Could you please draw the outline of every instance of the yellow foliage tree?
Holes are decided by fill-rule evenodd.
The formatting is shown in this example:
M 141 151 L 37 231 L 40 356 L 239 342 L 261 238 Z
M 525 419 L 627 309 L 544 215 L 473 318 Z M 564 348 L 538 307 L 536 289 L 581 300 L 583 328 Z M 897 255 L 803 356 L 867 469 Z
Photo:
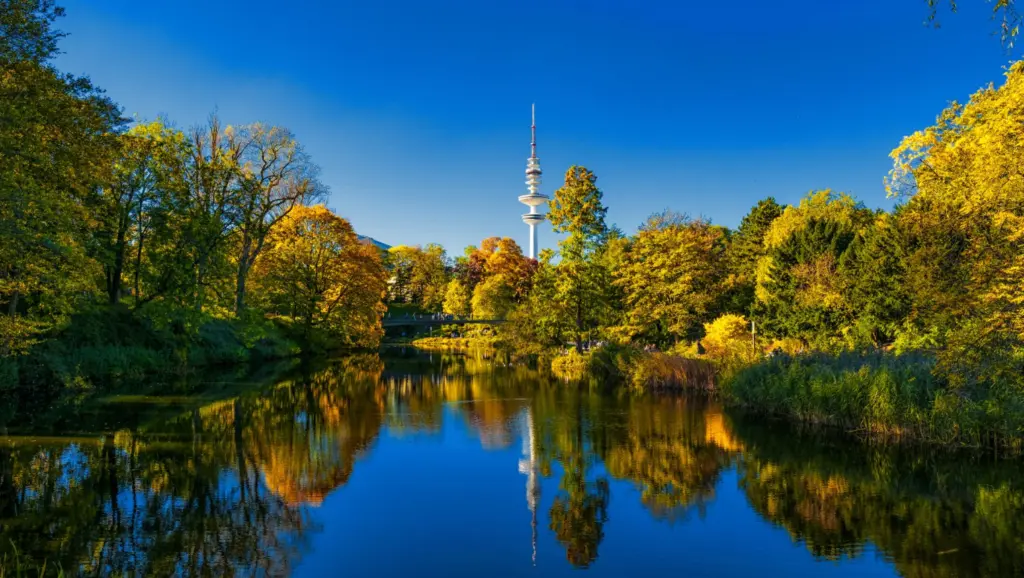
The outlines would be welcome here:
M 501 275 L 489 276 L 484 282 L 478 284 L 474 290 L 472 298 L 472 310 L 474 318 L 491 320 L 498 319 L 504 319 L 514 306 L 514 292 L 511 284 Z
M 468 288 L 456 278 L 449 282 L 446 291 L 443 309 L 444 313 L 459 316 L 468 316 L 471 312 L 471 296 Z
M 310 207 L 297 207 L 275 228 L 268 242 L 270 248 L 259 258 L 255 269 L 260 287 L 272 311 L 293 317 L 302 326 L 304 335 L 310 339 L 317 330 L 328 335 L 333 345 L 376 346 L 382 335 L 381 317 L 385 308 L 382 300 L 386 290 L 386 274 L 378 250 L 370 244 L 359 241 L 348 222 L 321 205 Z
M 1014 371 L 1021 370 L 1024 345 L 1024 146 L 1024 60 L 1013 64 L 1006 73 L 1006 82 L 998 88 L 990 85 L 974 94 L 966 105 L 955 102 L 938 116 L 936 124 L 906 137 L 892 153 L 895 165 L 886 182 L 889 195 L 908 199 L 900 221 L 918 236 L 916 252 L 930 258 L 910 258 L 910 273 L 933 287 L 936 279 L 949 281 L 938 291 L 957 290 L 964 298 L 948 305 L 949 328 L 954 345 L 948 360 L 953 366 L 966 364 L 974 367 L 967 381 L 984 381 L 994 355 L 978 353 L 984 351 L 1019 353 Z M 926 227 L 939 233 L 917 234 Z
M 758 356 L 751 334 L 749 321 L 744 316 L 733 314 L 727 314 L 721 316 L 710 323 L 704 324 L 705 336 L 701 342 L 707 357 L 726 366 L 734 366 L 755 360 Z
M 687 337 L 706 318 L 718 296 L 724 273 L 725 246 L 723 232 L 703 221 L 691 221 L 680 215 L 666 213 L 653 216 L 637 233 L 621 266 L 614 272 L 615 284 L 624 290 L 627 309 L 626 324 L 632 334 L 644 334 L 650 339 L 664 343 Z

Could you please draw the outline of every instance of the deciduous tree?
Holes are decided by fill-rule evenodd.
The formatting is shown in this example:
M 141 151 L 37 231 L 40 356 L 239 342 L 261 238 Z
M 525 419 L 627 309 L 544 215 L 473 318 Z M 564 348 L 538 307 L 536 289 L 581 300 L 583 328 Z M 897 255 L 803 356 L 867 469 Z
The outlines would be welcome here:
M 623 264 L 615 273 L 615 284 L 624 290 L 627 313 L 626 322 L 630 334 L 642 336 L 663 345 L 682 339 L 699 337 L 700 324 L 707 321 L 713 304 L 717 300 L 725 273 L 725 245 L 722 232 L 705 221 L 695 220 L 670 212 L 664 212 L 652 216 L 640 229 L 630 246 Z
M 596 175 L 583 166 L 572 166 L 566 171 L 564 185 L 555 191 L 548 217 L 555 232 L 568 234 L 566 238 L 559 242 L 560 261 L 558 265 L 556 300 L 560 302 L 564 311 L 571 312 L 574 328 L 574 339 L 577 349 L 581 351 L 585 335 L 601 321 L 595 315 L 604 296 L 605 285 L 601 284 L 601 271 L 594 257 L 606 243 L 608 230 L 605 220 L 607 209 L 602 202 L 603 194 L 596 184 Z
M 313 331 L 322 329 L 335 345 L 375 346 L 382 334 L 381 321 L 386 283 L 386 273 L 376 247 L 359 241 L 348 222 L 321 205 L 310 207 L 298 206 L 272 231 L 267 252 L 256 264 L 260 287 L 272 310 L 297 318 L 307 339 L 314 338 Z

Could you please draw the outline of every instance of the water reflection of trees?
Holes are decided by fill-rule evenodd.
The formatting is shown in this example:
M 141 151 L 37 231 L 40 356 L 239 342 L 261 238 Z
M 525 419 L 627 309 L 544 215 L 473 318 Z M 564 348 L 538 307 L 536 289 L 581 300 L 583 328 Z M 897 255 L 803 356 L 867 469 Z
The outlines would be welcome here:
M 359 456 L 374 442 L 381 428 L 383 400 L 378 387 L 381 364 L 376 355 L 365 358 L 351 358 L 264 391 L 199 407 L 167 421 L 87 439 L 41 444 L 8 439 L 0 450 L 0 555 L 11 555 L 15 547 L 24 559 L 48 562 L 49 567 L 87 575 L 286 575 L 306 547 L 310 531 L 315 530 L 310 511 L 329 492 L 346 483 Z
M 8 444 L 0 454 L 0 517 L 0 547 L 8 555 L 15 546 L 23 557 L 89 575 L 190 575 L 251 573 L 284 574 L 300 549 L 309 525 L 306 511 L 291 506 L 259 486 L 244 494 L 238 491 L 239 485 L 207 445 L 157 443 L 150 450 L 143 437 L 123 435 L 106 435 L 103 440 L 60 445 Z
M 620 434 L 614 443 L 609 445 L 604 456 L 605 465 L 611 475 L 632 481 L 640 488 L 642 504 L 657 518 L 673 521 L 684 520 L 695 510 L 702 518 L 706 507 L 713 499 L 721 472 L 730 464 L 732 453 L 738 448 L 727 428 L 724 416 L 713 406 L 695 399 L 675 398 L 647 398 L 630 401 L 623 427 L 615 428 Z
M 813 555 L 827 560 L 859 555 L 872 543 L 907 578 L 1024 576 L 1024 492 L 1020 466 L 932 456 L 919 448 L 905 451 L 842 443 L 826 436 L 803 436 L 751 419 L 732 419 L 713 403 L 675 397 L 620 397 L 549 384 L 526 365 L 506 366 L 491 357 L 433 353 L 384 363 L 375 355 L 351 357 L 299 373 L 269 389 L 211 403 L 134 427 L 85 439 L 43 443 L 8 440 L 0 444 L 0 557 L 15 547 L 25 556 L 91 575 L 287 574 L 302 554 L 315 527 L 312 508 L 348 483 L 385 428 L 394 433 L 437 433 L 445 416 L 459 416 L 485 447 L 507 447 L 530 427 L 532 473 L 558 479 L 558 491 L 549 498 L 548 525 L 570 563 L 583 568 L 598 560 L 608 523 L 613 479 L 631 482 L 639 491 L 641 505 L 655 518 L 683 523 L 713 502 L 724 470 L 737 467 L 740 489 L 759 516 L 785 529 Z
M 833 446 L 822 446 L 819 439 L 779 434 L 747 422 L 741 435 L 752 442 L 740 468 L 740 485 L 752 507 L 766 519 L 784 528 L 815 556 L 827 559 L 860 556 L 869 542 L 893 561 L 900 574 L 908 578 L 997 577 L 1024 575 L 1024 492 L 1020 486 L 1021 468 L 1017 463 L 996 463 L 976 457 L 932 454 L 921 448 L 867 448 L 838 442 Z

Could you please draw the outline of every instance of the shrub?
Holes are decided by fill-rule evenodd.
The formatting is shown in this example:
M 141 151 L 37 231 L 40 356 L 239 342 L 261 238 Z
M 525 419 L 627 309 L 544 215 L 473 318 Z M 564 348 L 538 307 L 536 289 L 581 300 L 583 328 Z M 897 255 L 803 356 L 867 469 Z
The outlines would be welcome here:
M 555 357 L 551 363 L 552 373 L 557 377 L 566 381 L 581 381 L 588 376 L 589 364 L 588 356 L 581 354 L 574 350 L 570 350 L 567 354 Z
M 732 370 L 756 361 L 761 356 L 755 349 L 750 330 L 750 324 L 742 315 L 726 314 L 705 325 L 705 336 L 702 342 L 705 357 L 725 369 Z
M 415 347 L 426 349 L 455 349 L 488 348 L 493 347 L 497 341 L 496 336 L 484 336 L 465 337 L 428 337 L 414 340 L 412 343 Z
M 588 370 L 590 375 L 601 383 L 612 383 L 629 380 L 633 374 L 635 366 L 643 356 L 643 352 L 639 349 L 630 345 L 608 344 L 592 350 L 589 357 Z

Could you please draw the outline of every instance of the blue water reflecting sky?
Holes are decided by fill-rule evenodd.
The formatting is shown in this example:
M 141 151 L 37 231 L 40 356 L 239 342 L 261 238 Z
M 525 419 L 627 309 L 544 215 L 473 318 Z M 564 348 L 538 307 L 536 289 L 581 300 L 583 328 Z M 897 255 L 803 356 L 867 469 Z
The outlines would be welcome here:
M 297 568 L 296 576 L 482 576 L 571 576 L 581 572 L 566 560 L 566 553 L 549 528 L 548 512 L 559 488 L 560 468 L 541 480 L 541 497 L 537 509 L 537 562 L 533 565 L 531 516 L 526 499 L 526 475 L 519 472 L 518 463 L 523 456 L 523 435 L 517 434 L 508 447 L 484 447 L 480 436 L 457 411 L 457 404 L 446 404 L 439 432 L 395 435 L 385 431 L 357 464 L 347 485 L 329 495 L 314 513 L 323 530 L 312 539 L 312 550 Z M 673 575 L 700 576 L 896 576 L 891 564 L 870 549 L 856 559 L 839 562 L 815 561 L 804 546 L 793 541 L 787 532 L 757 516 L 738 487 L 737 473 L 732 467 L 724 472 L 703 518 L 695 510 L 682 520 L 657 520 L 642 506 L 640 492 L 631 482 L 611 479 L 608 512 L 598 558 L 586 571 L 588 576 Z M 598 477 L 605 471 L 598 462 L 590 474 Z

